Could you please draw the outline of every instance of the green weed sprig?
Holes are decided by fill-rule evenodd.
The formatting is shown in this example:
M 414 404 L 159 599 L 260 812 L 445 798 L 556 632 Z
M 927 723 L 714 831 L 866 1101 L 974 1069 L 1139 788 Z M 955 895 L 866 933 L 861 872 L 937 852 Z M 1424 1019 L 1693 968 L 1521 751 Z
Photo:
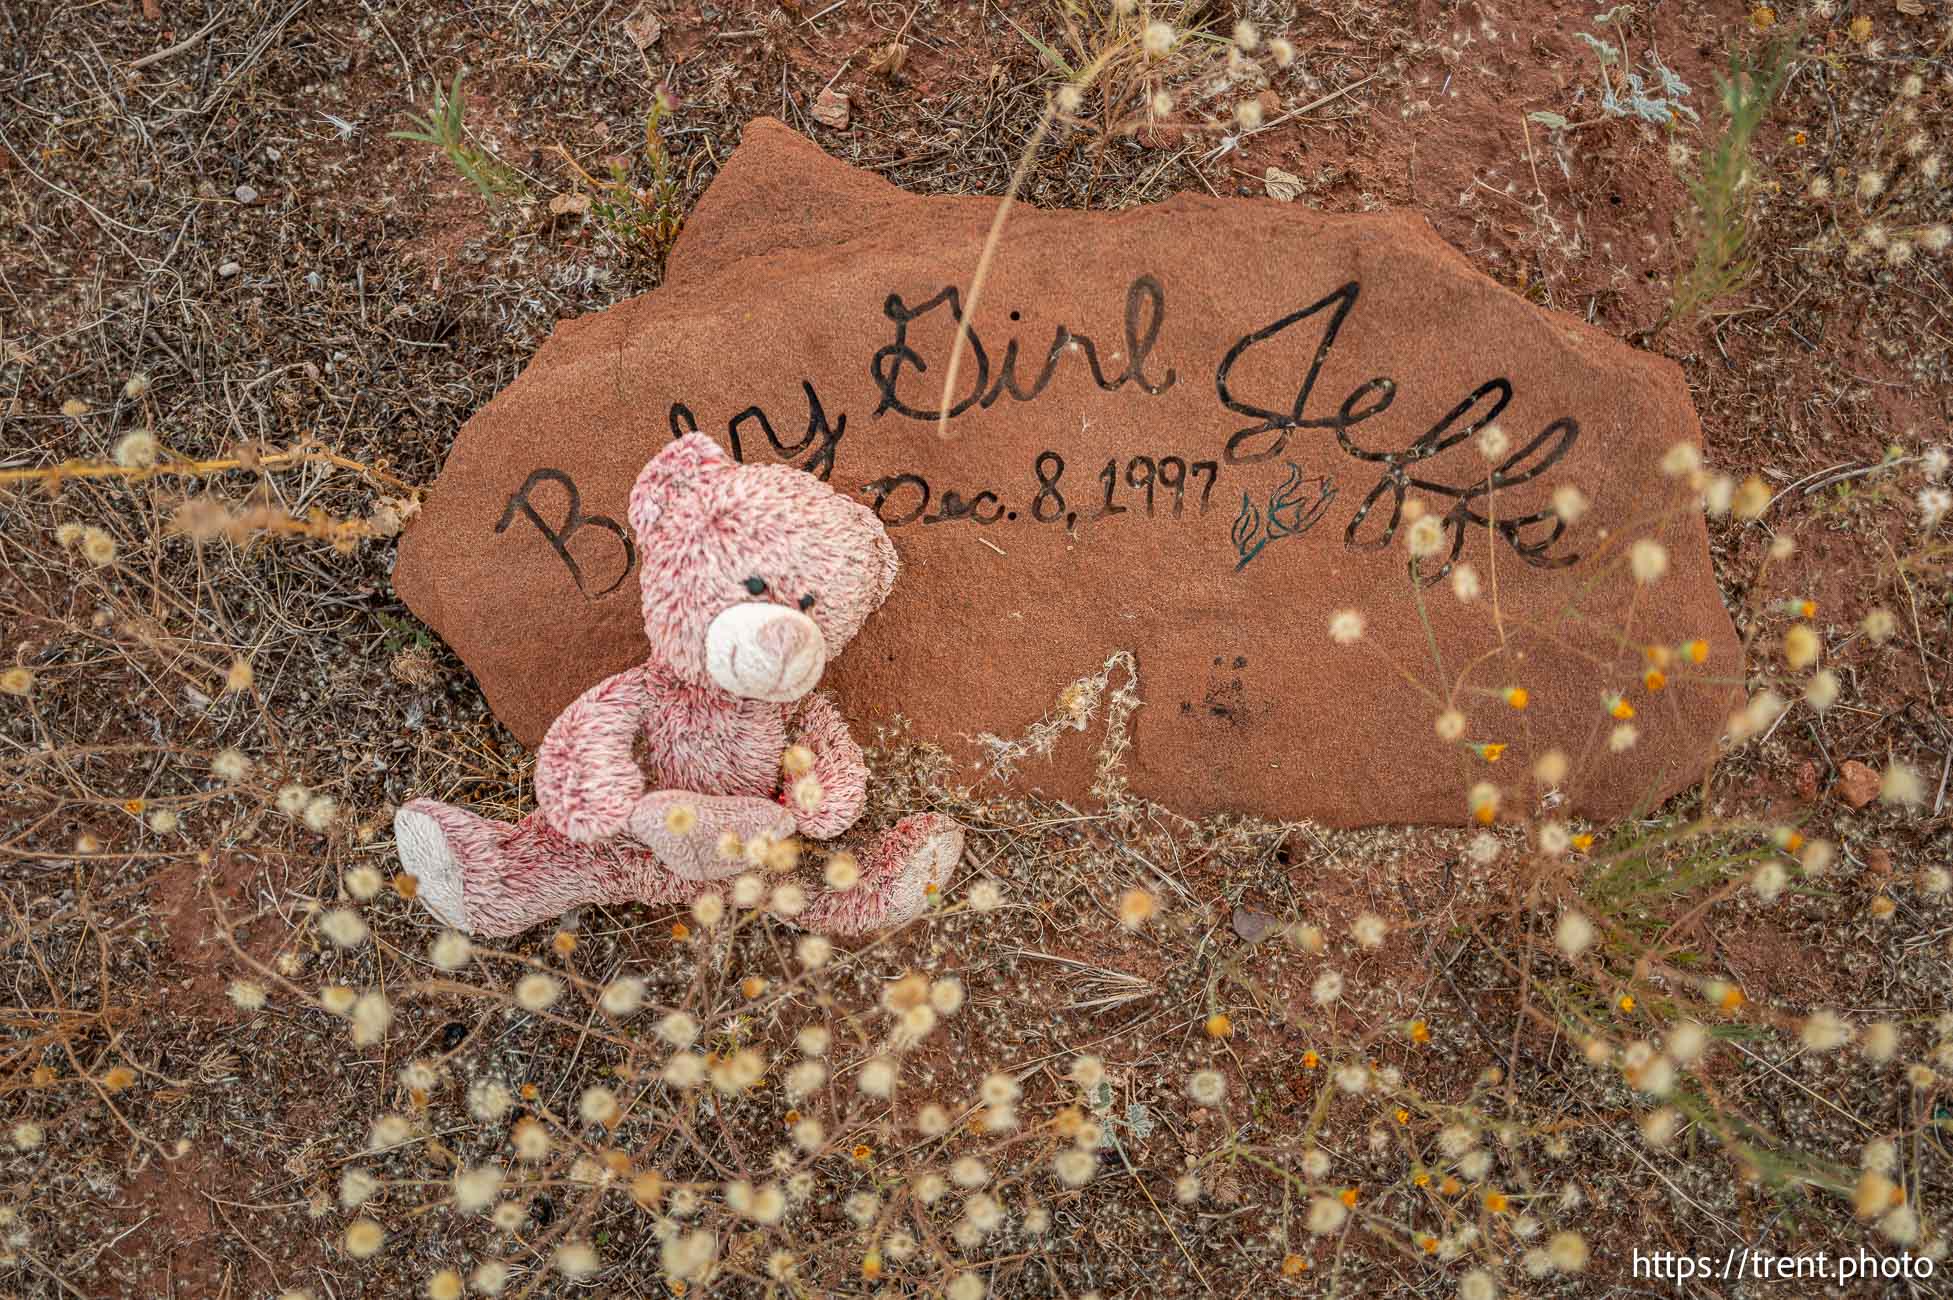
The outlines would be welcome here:
M 1705 155 L 1699 174 L 1690 185 L 1697 209 L 1698 233 L 1693 266 L 1678 280 L 1664 324 L 1696 315 L 1713 301 L 1746 283 L 1754 268 L 1748 249 L 1750 234 L 1750 195 L 1745 179 L 1750 169 L 1753 138 L 1782 88 L 1794 61 L 1795 38 L 1780 38 L 1767 43 L 1753 65 L 1746 62 L 1740 52 L 1731 52 L 1730 76 L 1719 85 L 1728 122 L 1722 135 Z
M 426 118 L 408 115 L 416 129 L 390 132 L 388 137 L 427 144 L 439 150 L 466 179 L 476 187 L 485 201 L 522 195 L 524 187 L 513 171 L 490 153 L 468 141 L 464 123 L 463 72 L 457 71 L 445 95 L 437 85 Z

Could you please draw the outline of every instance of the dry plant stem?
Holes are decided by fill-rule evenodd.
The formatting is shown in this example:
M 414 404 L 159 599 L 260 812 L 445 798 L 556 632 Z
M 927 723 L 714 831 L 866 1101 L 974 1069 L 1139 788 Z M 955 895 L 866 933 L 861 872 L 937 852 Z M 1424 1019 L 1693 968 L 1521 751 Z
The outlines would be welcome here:
M 1441 653 L 1423 596 L 1423 586 L 1417 562 L 1413 561 L 1409 568 L 1410 585 L 1420 624 L 1425 633 L 1428 647 L 1433 656 L 1434 664 L 1438 676 L 1441 682 L 1446 675 Z
M 991 265 L 1010 211 L 1035 159 L 1037 150 L 1047 134 L 1053 118 L 1054 107 L 1048 102 L 1029 143 L 1019 160 L 1008 188 L 997 208 L 971 281 L 968 299 L 964 304 L 945 374 L 937 435 L 946 442 L 952 437 L 949 424 L 954 391 L 973 318 L 978 308 Z
M 1526 942 L 1523 952 L 1519 996 L 1521 1014 L 1515 1018 L 1508 1048 L 1507 1060 L 1516 1062 L 1519 1058 L 1521 1028 L 1525 1020 L 1524 1012 L 1530 1007 L 1534 945 Z M 1522 939 L 1538 906 L 1540 868 L 1535 862 L 1527 873 L 1525 900 L 1522 907 L 1515 890 L 1511 921 L 1515 937 Z M 1506 1082 L 1506 1105 L 1516 1112 L 1517 1104 L 1517 1090 L 1516 1071 L 1508 1070 Z
M 1020 157 L 1005 194 L 1000 201 L 975 269 L 946 370 L 938 426 L 938 436 L 946 441 L 950 438 L 949 413 L 970 329 L 978 308 L 989 271 L 1011 209 L 1035 161 L 1038 149 L 1048 133 L 1056 113 L 1055 103 L 1048 99 L 1030 141 Z M 1082 90 L 1092 83 L 1110 56 L 1110 51 L 1103 52 L 1078 73 L 1071 83 Z
M 1213 1288 L 1204 1275 L 1183 1241 L 1146 1185 L 1146 1181 L 1131 1164 L 1122 1147 L 1115 1147 L 1134 1185 L 1139 1188 L 1170 1235 L 1204 1290 L 1212 1294 Z
M 222 24 L 229 15 L 221 14 L 187 37 L 172 45 L 137 58 L 124 65 L 126 70 L 133 71 L 164 61 L 193 48 L 213 30 Z
M 85 1081 L 111 1116 L 136 1141 L 152 1150 L 161 1158 L 170 1159 L 161 1143 L 137 1129 L 115 1104 L 105 1089 L 77 1056 L 68 1035 L 57 1034 L 56 1041 L 78 1077 Z M 51 990 L 58 991 L 61 986 L 47 966 L 38 946 L 29 938 L 22 937 L 24 944 L 32 960 Z M 27 932 L 25 919 L 9 897 L 5 899 L 10 918 L 17 932 L 25 936 Z
M 227 457 L 204 460 L 170 460 L 151 466 L 125 466 L 118 463 L 73 459 L 56 466 L 31 469 L 0 469 L 0 488 L 18 484 L 39 483 L 54 492 L 67 479 L 87 480 L 100 479 L 142 480 L 163 477 L 190 478 L 240 470 L 275 471 L 307 464 L 326 464 L 347 470 L 415 495 L 422 489 L 366 464 L 308 443 L 284 451 L 245 457 Z
M 1738 894 L 1747 882 L 1740 877 L 1728 882 L 1705 898 L 1688 912 L 1667 926 L 1657 940 L 1647 949 L 1647 959 L 1658 960 L 1660 955 L 1667 947 L 1672 936 L 1678 938 L 1686 933 L 1689 927 L 1716 905 Z
M 1490 591 L 1490 601 L 1499 648 L 1504 651 L 1507 646 L 1507 634 L 1503 618 L 1500 596 L 1498 565 L 1498 547 L 1495 541 L 1489 541 L 1487 548 L 1487 562 Z M 1486 494 L 1487 532 L 1488 539 L 1496 539 L 1496 489 Z
M 1925 653 L 1915 589 L 1906 575 L 1906 567 L 1899 559 L 1888 538 L 1881 538 L 1892 564 L 1892 571 L 1905 591 L 1915 637 L 1915 644 L 1920 660 L 1923 681 L 1934 713 L 1939 713 L 1937 694 L 1933 676 Z

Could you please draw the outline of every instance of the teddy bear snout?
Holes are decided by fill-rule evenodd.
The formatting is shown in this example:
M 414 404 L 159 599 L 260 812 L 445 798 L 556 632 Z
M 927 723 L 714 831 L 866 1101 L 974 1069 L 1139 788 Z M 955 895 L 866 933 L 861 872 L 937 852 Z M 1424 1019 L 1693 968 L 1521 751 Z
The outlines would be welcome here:
M 817 684 L 826 664 L 825 640 L 814 621 L 801 612 L 770 602 L 746 602 L 729 607 L 714 618 L 707 631 L 707 670 L 716 685 L 738 697 L 784 703 L 800 699 Z

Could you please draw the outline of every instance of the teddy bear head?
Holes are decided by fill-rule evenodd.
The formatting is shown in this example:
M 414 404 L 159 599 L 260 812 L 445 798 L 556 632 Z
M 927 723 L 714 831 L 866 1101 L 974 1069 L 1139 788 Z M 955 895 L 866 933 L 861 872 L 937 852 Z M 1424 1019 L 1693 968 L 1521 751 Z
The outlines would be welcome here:
M 632 489 L 628 517 L 639 547 L 643 614 L 653 659 L 693 686 L 714 686 L 742 698 L 784 703 L 800 698 L 816 685 L 829 659 L 841 651 L 890 592 L 898 569 L 897 555 L 880 521 L 868 507 L 842 496 L 811 474 L 786 464 L 740 465 L 704 434 L 690 433 L 671 442 L 647 463 Z

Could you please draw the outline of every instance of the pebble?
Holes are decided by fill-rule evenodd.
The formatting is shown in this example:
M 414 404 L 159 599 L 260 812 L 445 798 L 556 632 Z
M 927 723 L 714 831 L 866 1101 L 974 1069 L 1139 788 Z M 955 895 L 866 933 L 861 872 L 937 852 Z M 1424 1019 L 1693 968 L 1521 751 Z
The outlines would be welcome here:
M 232 278 L 239 274 L 241 267 L 237 261 L 225 261 L 218 269 L 218 273 L 221 278 Z
M 1232 913 L 1232 927 L 1239 937 L 1249 943 L 1257 943 L 1280 925 L 1277 918 L 1248 908 L 1237 906 Z
M 258 197 L 258 192 L 251 186 L 247 184 L 241 184 L 235 189 L 234 194 L 239 203 L 246 204 L 254 203 Z
M 1878 796 L 1880 785 L 1879 773 L 1858 760 L 1847 760 L 1840 765 L 1836 789 L 1841 797 L 1852 809 L 1862 809 Z

